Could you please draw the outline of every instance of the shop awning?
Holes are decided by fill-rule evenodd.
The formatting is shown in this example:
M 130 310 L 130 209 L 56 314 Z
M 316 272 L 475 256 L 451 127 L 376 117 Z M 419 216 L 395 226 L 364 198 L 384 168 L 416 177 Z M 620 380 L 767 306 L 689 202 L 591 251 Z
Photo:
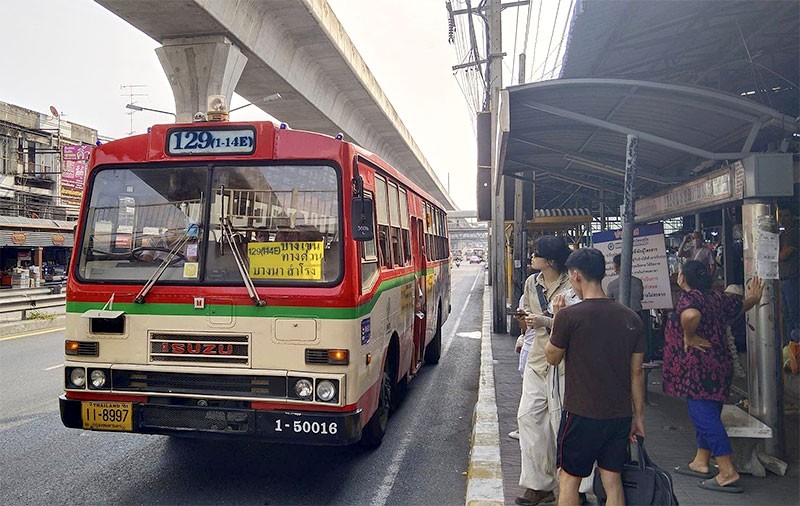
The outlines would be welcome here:
M 51 231 L 72 232 L 77 222 L 73 221 L 45 219 L 14 216 L 0 216 L 0 229 L 38 230 Z

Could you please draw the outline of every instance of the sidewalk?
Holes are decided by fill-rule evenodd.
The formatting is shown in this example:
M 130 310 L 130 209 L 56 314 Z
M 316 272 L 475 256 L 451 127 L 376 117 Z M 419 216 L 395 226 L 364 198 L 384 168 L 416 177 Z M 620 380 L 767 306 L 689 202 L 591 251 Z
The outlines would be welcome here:
M 518 442 L 506 435 L 516 428 L 516 417 L 522 382 L 518 370 L 518 355 L 514 352 L 515 336 L 490 333 L 491 323 L 484 321 L 484 339 L 490 336 L 491 354 L 484 353 L 481 361 L 490 360 L 495 391 L 503 490 L 504 504 L 513 505 L 515 498 L 525 492 L 518 484 L 521 462 Z M 787 474 L 782 477 L 769 473 L 765 479 L 742 474 L 741 484 L 746 491 L 742 494 L 728 494 L 703 490 L 696 486 L 698 479 L 672 473 L 676 495 L 680 505 L 800 505 L 800 460 L 798 456 L 798 416 L 796 410 L 786 416 L 786 454 L 783 459 L 789 463 Z M 651 457 L 662 469 L 669 470 L 692 459 L 695 448 L 694 430 L 688 417 L 684 400 L 667 396 L 662 392 L 660 368 L 651 372 L 647 386 L 649 403 L 645 409 L 647 448 Z M 470 496 L 468 483 L 467 504 L 500 504 L 499 496 L 495 501 L 485 497 L 481 502 Z M 476 418 L 487 418 L 480 405 L 476 409 Z M 596 499 L 590 495 L 590 501 L 596 505 Z M 484 319 L 488 312 L 484 310 Z

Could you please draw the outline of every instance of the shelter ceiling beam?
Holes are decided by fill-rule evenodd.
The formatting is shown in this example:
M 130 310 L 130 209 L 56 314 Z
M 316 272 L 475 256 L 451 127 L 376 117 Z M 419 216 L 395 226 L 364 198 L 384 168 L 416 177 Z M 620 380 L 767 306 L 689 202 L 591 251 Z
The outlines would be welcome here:
M 571 163 L 577 163 L 585 166 L 591 168 L 620 177 L 624 177 L 625 173 L 624 169 L 608 165 L 609 161 L 597 161 L 590 158 L 590 154 L 565 150 L 542 142 L 530 141 L 519 137 L 515 137 L 511 140 L 527 145 L 544 149 L 564 155 L 567 160 Z M 660 177 L 648 172 L 637 173 L 637 178 L 665 185 L 675 184 L 683 181 Z M 614 160 L 610 163 L 619 163 L 619 160 Z M 589 137 L 594 137 L 596 131 Z
M 741 152 L 737 153 L 715 153 L 691 146 L 655 135 L 581 114 L 535 102 L 530 101 L 522 104 L 523 106 L 553 115 L 565 118 L 606 129 L 627 135 L 637 135 L 640 139 L 679 151 L 695 155 L 704 159 L 717 160 L 739 160 L 743 155 Z
M 532 171 L 545 173 L 551 178 L 598 191 L 602 189 L 619 195 L 623 194 L 622 192 L 611 185 L 593 184 L 577 178 L 561 175 L 551 170 L 534 166 L 506 157 L 506 161 L 511 162 L 526 167 L 528 171 Z

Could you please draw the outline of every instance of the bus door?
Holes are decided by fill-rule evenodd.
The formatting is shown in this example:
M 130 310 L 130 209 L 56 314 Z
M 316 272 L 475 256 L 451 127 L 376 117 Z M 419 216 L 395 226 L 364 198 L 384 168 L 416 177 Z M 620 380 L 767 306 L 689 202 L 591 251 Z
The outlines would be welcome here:
M 415 364 L 418 368 L 423 360 L 424 348 L 425 344 L 427 303 L 426 296 L 426 273 L 425 240 L 424 228 L 420 219 L 416 218 L 412 218 L 411 224 L 412 246 L 412 255 L 414 271 L 414 309 L 415 307 L 414 326 Z

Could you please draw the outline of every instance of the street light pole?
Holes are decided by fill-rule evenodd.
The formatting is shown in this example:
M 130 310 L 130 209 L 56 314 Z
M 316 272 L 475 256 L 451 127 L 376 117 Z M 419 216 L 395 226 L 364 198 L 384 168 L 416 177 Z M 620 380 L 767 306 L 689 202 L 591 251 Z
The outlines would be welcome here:
M 141 106 L 131 103 L 126 104 L 126 108 L 135 111 L 146 111 L 153 112 L 170 115 L 177 120 L 177 116 L 175 113 L 161 110 L 153 109 Z
M 270 95 L 258 100 L 249 103 L 229 110 L 228 112 L 231 113 L 238 110 L 245 108 L 251 105 L 254 105 L 262 103 L 266 103 L 278 100 L 283 97 L 278 93 L 274 94 Z

